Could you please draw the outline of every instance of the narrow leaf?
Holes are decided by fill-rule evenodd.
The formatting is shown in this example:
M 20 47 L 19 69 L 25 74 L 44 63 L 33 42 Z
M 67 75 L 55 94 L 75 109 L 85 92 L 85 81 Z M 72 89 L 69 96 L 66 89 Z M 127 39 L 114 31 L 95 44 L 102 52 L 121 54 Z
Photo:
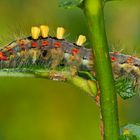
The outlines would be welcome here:
M 117 1 L 123 1 L 121 0 L 105 0 L 105 2 Z
M 81 5 L 84 0 L 59 0 L 59 6 L 61 7 L 68 8 L 77 7 Z

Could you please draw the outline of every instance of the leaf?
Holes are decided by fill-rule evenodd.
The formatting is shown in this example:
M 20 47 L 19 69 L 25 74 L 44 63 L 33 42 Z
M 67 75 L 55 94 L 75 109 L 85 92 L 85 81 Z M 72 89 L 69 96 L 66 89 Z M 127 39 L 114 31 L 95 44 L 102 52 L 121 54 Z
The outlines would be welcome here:
M 84 0 L 59 0 L 59 6 L 61 7 L 68 8 L 77 7 L 81 5 Z
M 90 95 L 90 96 L 95 97 L 97 94 L 97 90 L 96 81 L 92 80 L 88 80 L 81 78 L 83 77 L 76 76 L 69 79 L 69 81 L 73 84 L 81 89 Z
M 78 76 L 82 77 L 83 78 L 88 80 L 92 80 L 95 81 L 96 79 L 93 75 L 86 71 L 78 71 Z
M 123 99 L 127 99 L 131 98 L 136 95 L 136 87 L 135 80 L 137 79 L 130 77 L 132 76 L 125 75 L 127 76 L 122 76 L 118 78 L 115 79 L 115 87 L 116 91 Z
M 121 135 L 123 136 L 120 136 L 119 140 L 140 140 L 136 138 L 136 136 L 131 135 L 127 136 Z
M 105 2 L 117 1 L 123 1 L 121 0 L 105 0 Z
M 122 127 L 121 130 L 121 135 L 120 140 L 140 140 L 140 125 L 138 124 L 127 124 L 127 125 Z

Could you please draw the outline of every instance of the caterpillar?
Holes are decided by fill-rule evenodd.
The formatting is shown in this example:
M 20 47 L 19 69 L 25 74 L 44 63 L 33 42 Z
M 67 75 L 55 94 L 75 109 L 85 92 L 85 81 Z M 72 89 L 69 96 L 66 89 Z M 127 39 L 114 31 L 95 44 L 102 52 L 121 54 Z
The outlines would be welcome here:
M 48 78 L 54 80 L 64 81 L 68 79 L 67 77 L 73 77 L 77 75 L 87 80 L 88 77 L 88 85 L 89 83 L 89 79 L 93 81 L 94 80 L 94 57 L 91 49 L 84 47 L 84 43 L 86 42 L 86 38 L 84 35 L 80 35 L 77 40 L 76 43 L 72 43 L 64 39 L 65 28 L 59 26 L 57 29 L 56 37 L 49 36 L 49 27 L 45 25 L 41 25 L 39 28 L 35 26 L 31 28 L 31 36 L 21 39 L 16 40 L 7 45 L 0 49 L 0 73 L 5 72 L 16 72 L 31 73 L 35 71 L 39 73 L 39 70 L 49 71 L 46 76 L 44 72 L 43 74 Z M 116 85 L 120 87 L 122 86 L 124 90 L 119 91 L 120 95 L 126 98 L 133 96 L 129 93 L 132 93 L 138 87 L 140 74 L 140 59 L 133 56 L 122 54 L 118 52 L 110 52 L 110 59 L 112 63 L 112 67 L 115 81 L 116 81 Z M 118 81 L 123 81 L 121 86 Z M 55 72 L 56 69 L 60 71 L 59 73 Z

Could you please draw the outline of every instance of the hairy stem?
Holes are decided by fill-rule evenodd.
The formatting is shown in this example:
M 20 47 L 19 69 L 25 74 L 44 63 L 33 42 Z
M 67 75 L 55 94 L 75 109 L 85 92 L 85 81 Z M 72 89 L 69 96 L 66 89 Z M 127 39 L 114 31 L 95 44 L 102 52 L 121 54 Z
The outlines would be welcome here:
M 118 140 L 119 136 L 119 129 L 118 116 L 117 99 L 114 86 L 114 80 L 112 72 L 112 68 L 111 66 L 108 48 L 108 45 L 106 37 L 105 28 L 104 24 L 103 1 L 101 0 L 85 0 L 83 5 L 83 9 L 87 19 L 89 25 L 90 33 L 90 39 L 92 44 L 93 52 L 95 58 L 95 62 L 96 74 L 100 90 L 101 94 L 101 111 L 103 119 L 104 133 L 104 140 Z

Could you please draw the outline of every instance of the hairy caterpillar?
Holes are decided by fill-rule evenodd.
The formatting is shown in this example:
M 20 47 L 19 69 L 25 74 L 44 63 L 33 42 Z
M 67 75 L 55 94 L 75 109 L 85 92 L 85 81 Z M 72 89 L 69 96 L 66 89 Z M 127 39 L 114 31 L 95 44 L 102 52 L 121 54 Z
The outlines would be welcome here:
M 86 36 L 80 35 L 76 43 L 71 43 L 64 39 L 63 38 L 64 32 L 65 32 L 64 28 L 60 27 L 57 28 L 57 33 L 56 37 L 49 36 L 49 30 L 48 26 L 43 25 L 39 27 L 31 27 L 31 36 L 29 37 L 13 41 L 8 45 L 0 49 L 0 71 L 3 72 L 3 71 L 10 72 L 8 71 L 18 72 L 31 73 L 36 70 L 40 70 L 51 71 L 47 75 L 48 79 L 64 81 L 68 79 L 66 78 L 70 76 L 74 77 L 77 74 L 85 79 L 88 77 L 88 79 L 93 80 L 91 77 L 94 76 L 94 58 L 91 49 L 86 48 L 82 45 L 86 42 Z M 116 80 L 116 84 L 118 80 L 125 81 L 122 86 L 126 88 L 123 92 L 122 96 L 125 92 L 125 98 L 131 97 L 132 95 L 130 92 L 134 91 L 137 86 L 139 82 L 140 70 L 140 59 L 132 56 L 121 54 L 117 52 L 110 52 L 110 58 L 112 62 L 112 66 L 115 80 Z M 53 70 L 57 70 L 56 69 L 61 71 L 64 70 L 68 73 L 62 72 L 57 73 Z M 127 85 L 125 85 L 126 83 L 127 81 Z M 40 35 L 41 32 L 41 37 Z

